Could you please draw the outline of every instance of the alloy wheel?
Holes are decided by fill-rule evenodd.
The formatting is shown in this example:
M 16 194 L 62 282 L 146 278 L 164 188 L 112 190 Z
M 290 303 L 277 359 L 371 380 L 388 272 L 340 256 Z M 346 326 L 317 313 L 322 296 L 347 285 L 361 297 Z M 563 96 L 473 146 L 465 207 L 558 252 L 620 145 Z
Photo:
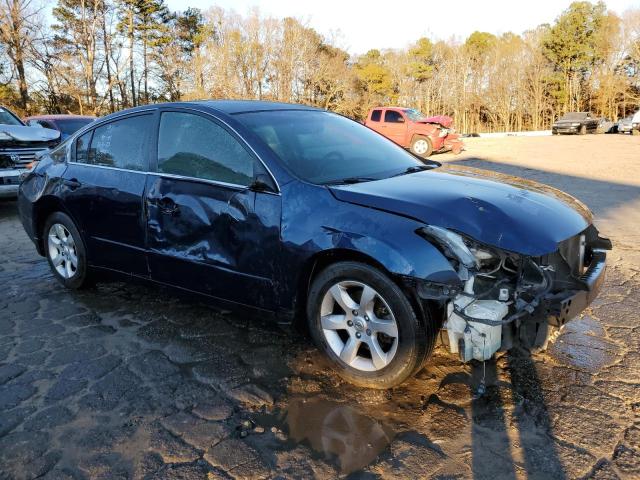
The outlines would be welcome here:
M 426 153 L 429 149 L 429 145 L 427 141 L 423 139 L 419 139 L 414 143 L 413 148 L 415 153 L 419 155 L 422 155 Z
M 70 279 L 77 273 L 78 267 L 78 262 L 76 246 L 74 238 L 66 227 L 60 223 L 56 223 L 51 226 L 48 235 L 48 251 L 49 257 L 53 266 L 59 275 L 65 279 Z
M 386 367 L 393 359 L 397 350 L 399 338 L 397 322 L 386 300 L 373 288 L 360 282 L 352 281 L 340 281 L 331 286 L 323 298 L 320 312 L 322 332 L 331 350 L 347 365 L 360 371 L 377 371 Z

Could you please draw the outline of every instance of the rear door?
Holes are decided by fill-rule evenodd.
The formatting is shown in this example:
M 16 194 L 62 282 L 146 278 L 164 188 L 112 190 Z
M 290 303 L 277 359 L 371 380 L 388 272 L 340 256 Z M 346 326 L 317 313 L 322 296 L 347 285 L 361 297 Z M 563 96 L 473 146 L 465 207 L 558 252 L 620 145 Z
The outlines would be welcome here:
M 71 159 L 64 174 L 63 200 L 79 228 L 87 244 L 89 264 L 141 276 L 149 276 L 145 252 L 145 232 L 146 226 L 143 207 L 143 197 L 148 169 L 150 138 L 155 116 L 153 112 L 144 112 L 116 119 L 91 130 L 76 139 L 72 147 Z
M 251 190 L 251 186 L 258 175 L 272 182 L 262 164 L 242 141 L 222 123 L 207 115 L 178 109 L 163 111 L 160 116 L 157 138 L 156 172 L 149 177 L 146 198 L 148 216 L 147 231 L 151 275 L 154 280 L 238 303 L 246 304 L 270 310 L 274 307 L 273 271 L 280 257 L 280 224 L 281 198 L 273 184 L 273 192 Z
M 399 144 L 406 147 L 405 141 L 407 130 L 407 122 L 403 115 L 398 110 L 386 110 L 384 113 L 384 121 L 382 125 L 382 133 L 390 139 Z

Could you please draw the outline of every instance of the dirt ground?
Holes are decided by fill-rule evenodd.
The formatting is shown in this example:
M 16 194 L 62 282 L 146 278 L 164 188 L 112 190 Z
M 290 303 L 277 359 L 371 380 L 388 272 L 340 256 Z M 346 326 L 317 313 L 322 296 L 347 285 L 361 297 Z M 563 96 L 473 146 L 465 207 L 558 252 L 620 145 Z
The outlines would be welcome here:
M 590 135 L 582 137 L 516 137 L 497 139 L 469 139 L 463 155 L 437 155 L 436 160 L 500 171 L 549 184 L 571 193 L 593 209 L 599 230 L 614 241 L 606 283 L 598 300 L 580 317 L 566 326 L 543 355 L 507 354 L 483 365 L 462 365 L 441 347 L 416 378 L 391 391 L 364 390 L 345 384 L 330 370 L 306 337 L 294 330 L 263 324 L 259 319 L 216 310 L 198 300 L 148 286 L 113 283 L 82 292 L 67 292 L 55 282 L 44 259 L 38 256 L 20 226 L 14 201 L 0 204 L 0 479 L 45 477 L 51 479 L 100 478 L 265 478 L 436 479 L 470 478 L 485 479 L 640 478 L 640 261 L 640 136 Z M 486 377 L 486 394 L 477 395 L 483 372 Z

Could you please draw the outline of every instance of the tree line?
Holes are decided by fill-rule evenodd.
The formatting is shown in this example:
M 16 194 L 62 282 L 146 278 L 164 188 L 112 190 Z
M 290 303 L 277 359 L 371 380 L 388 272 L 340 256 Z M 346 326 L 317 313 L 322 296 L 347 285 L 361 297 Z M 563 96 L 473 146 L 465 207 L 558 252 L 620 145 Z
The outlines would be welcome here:
M 243 15 L 216 7 L 203 11 L 194 8 L 172 13 L 163 0 L 57 0 L 50 16 L 33 0 L 0 0 L 0 102 L 22 114 L 51 113 L 105 114 L 125 108 L 155 102 L 215 98 L 248 98 L 312 104 L 362 120 L 371 106 L 392 104 L 416 108 L 428 115 L 452 115 L 459 130 L 467 132 L 547 129 L 556 117 L 567 111 L 589 111 L 615 120 L 640 107 L 640 9 L 629 9 L 621 15 L 608 11 L 604 3 L 574 2 L 551 23 L 541 25 L 522 34 L 475 32 L 463 41 L 422 38 L 406 49 L 371 50 L 364 55 L 350 55 L 333 39 L 325 37 L 298 19 L 265 17 L 255 10 Z

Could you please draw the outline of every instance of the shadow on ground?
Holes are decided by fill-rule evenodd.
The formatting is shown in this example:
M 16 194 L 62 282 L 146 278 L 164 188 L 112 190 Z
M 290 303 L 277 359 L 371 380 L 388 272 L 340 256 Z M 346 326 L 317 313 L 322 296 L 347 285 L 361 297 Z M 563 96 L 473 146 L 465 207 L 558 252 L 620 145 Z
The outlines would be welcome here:
M 498 172 L 508 175 L 520 177 L 546 184 L 566 192 L 582 201 L 592 209 L 595 213 L 603 215 L 612 210 L 632 204 L 640 200 L 640 187 L 632 184 L 627 184 L 569 175 L 502 162 L 496 162 L 480 157 L 446 161 L 447 165 L 464 167 L 466 166 Z

